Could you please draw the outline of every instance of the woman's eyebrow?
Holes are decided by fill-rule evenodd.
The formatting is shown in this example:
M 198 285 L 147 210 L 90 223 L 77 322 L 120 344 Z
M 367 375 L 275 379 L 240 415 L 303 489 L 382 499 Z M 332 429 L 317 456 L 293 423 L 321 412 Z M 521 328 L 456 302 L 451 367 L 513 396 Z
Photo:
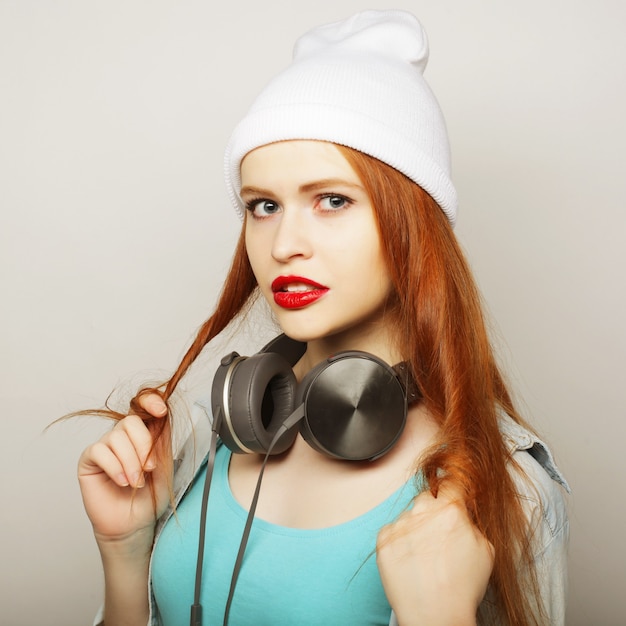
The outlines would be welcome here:
M 301 185 L 298 189 L 302 192 L 308 192 L 323 188 L 342 187 L 349 187 L 363 191 L 364 189 L 360 184 L 352 182 L 339 178 L 328 178 L 315 181 Z
M 359 184 L 355 183 L 339 178 L 327 178 L 303 184 L 299 187 L 299 191 L 303 193 L 314 191 L 318 189 L 325 189 L 335 187 L 349 187 L 357 190 L 364 191 L 364 188 Z M 243 186 L 240 191 L 240 196 L 248 195 L 261 196 L 265 196 L 272 195 L 272 191 L 270 190 L 255 186 Z
M 261 188 L 253 186 L 246 186 L 241 188 L 239 195 L 242 196 L 247 195 L 260 196 L 264 196 L 271 195 L 271 191 Z

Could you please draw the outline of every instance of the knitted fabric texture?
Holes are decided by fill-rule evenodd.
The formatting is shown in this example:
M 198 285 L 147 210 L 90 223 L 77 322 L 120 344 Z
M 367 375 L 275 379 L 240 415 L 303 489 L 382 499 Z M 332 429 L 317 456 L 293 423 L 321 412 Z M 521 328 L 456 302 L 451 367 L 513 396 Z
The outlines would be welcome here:
M 403 173 L 431 195 L 454 225 L 457 208 L 456 192 L 450 178 L 450 152 L 445 122 L 440 108 L 423 75 L 429 52 L 427 37 L 420 23 L 412 14 L 402 11 L 364 11 L 347 19 L 315 28 L 298 39 L 294 48 L 292 63 L 266 86 L 232 134 L 225 153 L 225 176 L 230 197 L 239 215 L 245 212 L 238 194 L 241 188 L 240 165 L 245 155 L 257 147 L 284 140 L 321 140 L 347 146 L 377 158 Z

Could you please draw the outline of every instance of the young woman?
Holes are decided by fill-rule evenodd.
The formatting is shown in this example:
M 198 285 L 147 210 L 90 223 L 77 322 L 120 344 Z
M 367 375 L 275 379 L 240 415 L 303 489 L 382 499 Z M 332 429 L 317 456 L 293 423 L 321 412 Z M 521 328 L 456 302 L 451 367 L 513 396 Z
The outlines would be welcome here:
M 457 199 L 450 179 L 447 135 L 439 108 L 422 75 L 429 54 L 425 35 L 417 20 L 406 12 L 367 12 L 310 31 L 296 43 L 293 63 L 267 86 L 232 136 L 226 152 L 226 180 L 235 207 L 245 223 L 216 311 L 202 328 L 171 380 L 163 388 L 142 390 L 112 430 L 80 456 L 79 481 L 102 557 L 105 577 L 105 625 L 188 624 L 191 604 L 202 604 L 204 624 L 245 624 L 438 625 L 491 624 L 563 624 L 568 526 L 561 486 L 567 487 L 546 446 L 524 424 L 512 404 L 489 344 L 474 282 L 453 233 Z M 268 365 L 268 352 L 245 360 L 262 391 L 239 385 L 237 355 L 224 359 L 212 398 L 200 403 L 222 438 L 199 469 L 186 475 L 193 453 L 171 451 L 168 399 L 204 346 L 244 312 L 258 293 L 266 299 L 282 332 L 302 347 L 285 372 Z M 316 379 L 342 359 L 346 366 L 327 375 L 332 392 L 300 422 L 292 425 L 268 458 L 265 454 L 280 424 L 267 423 L 268 386 L 275 406 L 293 392 L 280 423 L 307 402 Z M 401 383 L 402 399 L 378 385 L 378 372 Z M 241 561 L 237 559 L 249 508 L 256 507 Z M 341 404 L 336 397 L 348 394 L 351 411 L 344 430 Z M 330 443 L 316 435 L 318 413 L 323 413 Z M 374 379 L 361 380 L 361 361 L 378 369 Z M 238 412 L 245 414 L 245 436 L 234 432 Z M 201 526 L 207 538 L 200 543 L 201 579 L 196 573 Z M 203 493 L 209 479 L 208 510 L 202 517 Z M 361 439 L 375 448 L 360 453 Z

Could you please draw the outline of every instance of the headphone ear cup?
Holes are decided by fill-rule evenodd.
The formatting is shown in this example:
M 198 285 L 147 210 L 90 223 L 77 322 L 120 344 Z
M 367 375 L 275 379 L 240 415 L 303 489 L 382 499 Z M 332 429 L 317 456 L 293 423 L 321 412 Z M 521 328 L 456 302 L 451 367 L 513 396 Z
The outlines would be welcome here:
M 267 453 L 274 436 L 279 428 L 295 408 L 296 379 L 290 364 L 277 353 L 260 353 L 248 358 L 233 359 L 230 372 L 221 377 L 222 393 L 220 393 L 217 373 L 214 382 L 213 397 L 222 396 L 223 418 L 219 434 L 224 443 L 234 452 Z M 272 454 L 279 454 L 289 448 L 294 441 L 299 429 L 294 427 L 281 436 L 272 449 Z
M 304 418 L 300 427 L 301 434 L 311 447 L 332 457 L 347 460 L 373 460 L 385 454 L 395 443 L 404 429 L 407 413 L 407 401 L 404 389 L 395 371 L 383 361 L 372 355 L 362 352 L 352 351 L 338 354 L 315 367 L 304 377 L 299 386 L 296 404 L 304 403 Z

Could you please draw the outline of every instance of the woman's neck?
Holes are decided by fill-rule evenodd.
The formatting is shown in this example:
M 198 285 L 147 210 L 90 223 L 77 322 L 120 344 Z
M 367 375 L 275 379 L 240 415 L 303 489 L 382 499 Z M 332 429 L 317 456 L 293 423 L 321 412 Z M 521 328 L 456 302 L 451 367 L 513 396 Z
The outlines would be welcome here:
M 396 348 L 397 342 L 393 340 L 389 331 L 385 328 L 385 332 L 378 332 L 374 330 L 366 335 L 354 336 L 347 332 L 308 341 L 306 352 L 293 368 L 298 380 L 302 379 L 312 368 L 326 359 L 341 352 L 357 350 L 373 354 L 392 366 L 403 360 L 402 353 Z

